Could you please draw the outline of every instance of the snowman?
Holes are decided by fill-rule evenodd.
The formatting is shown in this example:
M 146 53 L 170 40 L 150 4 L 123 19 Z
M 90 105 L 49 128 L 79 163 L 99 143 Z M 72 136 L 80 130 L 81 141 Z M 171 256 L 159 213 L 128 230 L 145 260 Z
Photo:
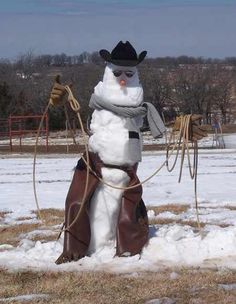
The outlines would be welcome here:
M 144 51 L 138 55 L 132 45 L 128 41 L 124 43 L 120 41 L 112 51 L 101 50 L 100 55 L 106 61 L 106 65 L 103 78 L 96 86 L 90 100 L 89 106 L 94 110 L 92 116 L 90 127 L 90 135 L 88 143 L 89 153 L 89 162 L 92 170 L 89 175 L 89 181 L 84 205 L 80 205 L 84 193 L 86 176 L 86 164 L 82 157 L 78 162 L 66 200 L 64 244 L 63 252 L 56 262 L 58 264 L 71 261 L 75 261 L 87 255 L 91 255 L 107 246 L 114 247 L 115 255 L 122 257 L 140 254 L 143 248 L 148 243 L 148 221 L 146 208 L 142 199 L 142 187 L 136 174 L 138 164 L 141 160 L 142 144 L 141 127 L 146 114 L 153 136 L 157 137 L 166 130 L 157 110 L 151 104 L 143 102 L 143 89 L 139 79 L 137 65 L 141 63 L 148 52 Z M 65 94 L 65 87 L 55 82 L 51 95 L 52 104 L 60 103 Z M 80 209 L 81 215 L 77 221 L 74 220 Z M 110 184 L 120 188 L 120 189 L 111 188 Z M 134 185 L 138 186 L 129 188 Z M 70 225 L 74 221 L 74 225 Z

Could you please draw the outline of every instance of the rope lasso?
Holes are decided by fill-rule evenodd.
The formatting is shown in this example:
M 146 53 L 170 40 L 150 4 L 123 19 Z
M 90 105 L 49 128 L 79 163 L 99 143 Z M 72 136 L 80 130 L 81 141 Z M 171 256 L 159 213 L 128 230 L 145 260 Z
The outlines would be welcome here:
M 171 150 L 170 149 L 172 139 L 174 136 L 174 132 L 172 132 L 169 141 L 166 146 L 166 159 L 156 171 L 147 178 L 141 182 L 140 182 L 128 187 L 122 187 L 113 185 L 106 182 L 101 178 L 97 174 L 90 166 L 90 171 L 99 179 L 99 181 L 105 185 L 114 189 L 123 190 L 133 189 L 142 185 L 149 181 L 152 178 L 166 165 L 167 169 L 169 172 L 173 171 L 176 165 L 179 153 L 180 147 L 181 147 L 181 161 L 179 177 L 178 181 L 180 184 L 181 180 L 183 167 L 185 155 L 185 150 L 187 150 L 188 166 L 191 179 L 194 179 L 194 192 L 195 202 L 197 221 L 198 228 L 201 229 L 199 218 L 198 206 L 197 193 L 197 178 L 198 156 L 198 147 L 197 140 L 193 140 L 193 147 L 194 155 L 193 168 L 190 159 L 189 142 L 189 138 L 191 137 L 189 129 L 190 124 L 192 115 L 184 115 L 186 116 L 181 116 L 180 127 L 179 133 L 177 139 L 174 144 Z M 174 163 L 170 169 L 168 162 L 174 152 L 177 147 L 176 155 Z M 89 165 L 86 161 L 82 155 L 82 158 L 87 166 Z M 181 146 L 182 141 L 182 148 Z
M 197 180 L 198 158 L 198 145 L 197 140 L 193 140 L 193 148 L 194 154 L 193 165 L 191 164 L 189 146 L 189 138 L 190 134 L 189 129 L 190 124 L 192 115 L 184 115 L 186 116 L 181 116 L 180 135 L 180 139 L 182 140 L 181 159 L 180 169 L 178 182 L 181 183 L 183 165 L 185 156 L 185 150 L 187 150 L 187 155 L 189 172 L 190 176 L 194 181 L 194 192 L 195 204 L 198 228 L 201 230 L 201 226 L 200 224 L 198 207 L 197 192 Z M 180 144 L 179 143 L 178 147 L 175 160 L 174 159 L 174 163 L 170 168 L 168 162 L 169 156 L 168 158 L 169 152 L 169 148 L 167 145 L 166 154 L 166 163 L 167 169 L 169 172 L 173 171 L 177 162 L 177 160 L 179 153 L 180 148 Z
M 89 155 L 88 146 L 86 142 L 85 143 L 85 148 L 86 160 L 85 160 L 87 165 L 86 168 L 86 178 L 85 187 L 83 195 L 82 200 L 80 203 L 80 207 L 78 212 L 77 212 L 76 216 L 70 225 L 64 229 L 61 230 L 58 239 L 63 231 L 69 231 L 70 228 L 76 223 L 80 216 L 83 210 L 83 207 L 85 203 L 85 199 L 87 194 L 89 181 L 90 164 L 89 163 Z M 72 109 L 76 114 L 78 118 L 82 133 L 82 136 L 85 140 L 86 136 L 86 132 L 85 132 L 83 124 L 80 113 L 79 114 L 80 108 L 81 108 L 79 103 L 75 98 L 69 86 L 67 85 L 65 88 L 68 94 L 68 102 L 69 102 Z
M 86 160 L 82 155 L 82 158 L 86 165 L 86 179 L 85 188 L 82 199 L 80 203 L 80 208 L 76 216 L 70 225 L 64 229 L 62 228 L 60 234 L 64 231 L 68 231 L 78 220 L 83 209 L 83 205 L 85 204 L 85 198 L 87 193 L 89 180 L 89 172 L 91 172 L 105 185 L 115 189 L 124 190 L 132 189 L 140 186 L 147 182 L 152 178 L 166 165 L 168 171 L 172 171 L 176 164 L 179 153 L 181 142 L 182 142 L 181 165 L 179 179 L 179 183 L 181 179 L 184 158 L 185 152 L 185 146 L 187 151 L 190 175 L 193 180 L 194 177 L 195 193 L 195 199 L 197 214 L 197 219 L 199 228 L 200 228 L 198 211 L 197 196 L 197 141 L 194 141 L 194 159 L 193 172 L 191 167 L 190 156 L 188 143 L 189 133 L 189 126 L 191 115 L 186 115 L 181 118 L 180 128 L 177 141 L 175 141 L 171 149 L 170 148 L 174 134 L 172 131 L 166 150 L 166 159 L 156 171 L 147 178 L 141 182 L 128 187 L 121 187 L 110 184 L 106 182 L 101 178 L 97 174 L 91 167 L 89 163 L 89 159 L 88 144 L 84 141 L 86 156 Z M 83 138 L 86 139 L 86 133 L 84 129 L 82 120 L 79 112 L 80 110 L 80 106 L 79 102 L 75 99 L 71 90 L 69 86 L 64 86 L 68 94 L 68 101 L 72 109 L 77 115 L 81 129 Z M 43 121 L 43 119 L 45 116 L 51 103 L 51 99 L 46 107 L 39 126 L 36 139 L 34 158 L 33 173 L 34 194 L 39 218 L 42 220 L 38 201 L 36 192 L 35 177 L 35 169 L 37 149 L 38 140 Z M 169 160 L 177 147 L 176 155 L 174 163 L 170 169 L 169 166 Z
M 40 220 L 43 221 L 43 220 L 40 209 L 38 199 L 36 188 L 36 164 L 37 150 L 39 137 L 43 124 L 43 122 L 48 111 L 50 104 L 50 100 L 44 110 L 44 111 L 40 121 L 36 136 L 36 139 L 34 149 L 33 166 L 33 189 L 35 201 L 37 209 L 37 215 Z
M 37 215 L 40 220 L 43 221 L 39 205 L 36 187 L 36 165 L 37 149 L 39 137 L 42 127 L 44 119 L 48 111 L 50 104 L 52 104 L 51 99 L 50 99 L 45 109 L 41 119 L 40 122 L 36 136 L 36 137 L 33 162 L 33 188 L 35 201 L 37 209 Z M 85 188 L 82 199 L 81 203 L 81 206 L 75 218 L 71 224 L 60 232 L 69 230 L 79 218 L 83 208 L 82 208 L 85 202 L 85 198 L 87 194 L 89 179 L 89 172 L 90 168 L 89 161 L 89 156 L 88 147 L 86 143 L 85 142 L 86 160 L 85 159 L 87 166 L 86 173 L 86 179 Z M 68 101 L 72 109 L 77 115 L 80 125 L 82 131 L 82 135 L 84 139 L 86 137 L 86 133 L 84 129 L 82 120 L 79 112 L 80 108 L 80 106 L 79 102 L 75 99 L 69 86 L 65 86 L 65 88 L 68 94 Z

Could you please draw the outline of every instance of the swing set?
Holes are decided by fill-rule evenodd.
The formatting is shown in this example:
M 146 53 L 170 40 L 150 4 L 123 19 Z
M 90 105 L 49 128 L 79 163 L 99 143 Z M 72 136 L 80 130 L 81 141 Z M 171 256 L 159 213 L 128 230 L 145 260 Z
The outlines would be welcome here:
M 10 151 L 13 152 L 13 147 L 18 139 L 18 144 L 22 153 L 22 148 L 25 136 L 33 136 L 35 137 L 38 132 L 38 124 L 42 119 L 42 127 L 39 134 L 45 138 L 45 142 L 46 152 L 48 152 L 48 139 L 49 133 L 48 118 L 48 114 L 44 115 L 22 115 L 18 116 L 14 115 L 10 115 L 7 119 L 1 119 L 0 124 L 0 138 L 3 138 L 4 140 L 8 139 L 9 143 Z

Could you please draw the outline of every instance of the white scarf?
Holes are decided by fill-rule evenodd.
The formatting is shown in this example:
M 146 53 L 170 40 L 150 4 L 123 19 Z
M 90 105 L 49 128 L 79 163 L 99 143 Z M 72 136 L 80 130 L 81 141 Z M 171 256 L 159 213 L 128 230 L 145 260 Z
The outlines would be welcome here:
M 122 88 L 114 87 L 109 84 L 106 85 L 106 83 L 100 81 L 94 89 L 94 94 L 100 99 L 118 106 L 129 106 L 131 107 L 138 106 L 142 103 L 143 99 L 143 89 L 141 86 L 137 87 L 138 86 L 132 87 L 126 87 Z

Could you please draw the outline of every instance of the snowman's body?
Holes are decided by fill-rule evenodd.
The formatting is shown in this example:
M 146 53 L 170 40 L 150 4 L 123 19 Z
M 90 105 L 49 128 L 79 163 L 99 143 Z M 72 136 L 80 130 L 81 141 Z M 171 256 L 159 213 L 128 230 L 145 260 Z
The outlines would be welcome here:
M 107 164 L 122 165 L 133 165 L 138 162 L 141 161 L 142 143 L 140 131 L 140 127 L 142 126 L 142 118 L 127 118 L 121 117 L 110 112 L 106 110 L 95 110 L 92 116 L 91 125 L 91 129 L 92 135 L 89 140 L 89 147 L 92 152 L 98 153 L 103 162 Z M 139 139 L 135 138 L 130 138 L 130 132 L 134 132 L 138 135 Z
M 136 173 L 137 163 L 141 161 L 142 141 L 140 131 L 143 120 L 142 114 L 149 116 L 148 104 L 142 106 L 143 98 L 143 90 L 140 84 L 136 66 L 145 58 L 147 52 L 143 51 L 138 56 L 135 50 L 129 42 L 124 43 L 120 41 L 111 53 L 103 48 L 98 52 L 107 63 L 102 81 L 98 83 L 90 100 L 90 107 L 94 110 L 90 126 L 91 134 L 89 141 L 89 162 L 95 173 L 89 170 L 83 157 L 79 158 L 66 199 L 65 208 L 65 227 L 63 251 L 56 261 L 57 264 L 78 260 L 101 249 L 111 243 L 115 249 L 114 243 L 116 240 L 116 247 L 115 256 L 126 256 L 140 254 L 142 249 L 147 243 L 149 234 L 147 211 L 142 198 L 142 188 Z M 102 183 L 95 175 L 102 176 Z M 56 100 L 60 97 L 55 89 Z M 114 189 L 108 184 L 122 188 Z M 131 185 L 136 187 L 124 188 Z
M 143 121 L 142 117 L 130 118 L 124 118 L 104 109 L 94 111 L 92 117 L 90 128 L 92 134 L 89 140 L 89 151 L 97 153 L 104 164 L 119 166 L 132 166 L 141 161 L 142 143 L 140 131 Z M 91 199 L 89 216 L 91 229 L 91 239 L 88 251 L 90 254 L 104 247 L 103 246 L 115 241 L 116 226 L 119 213 L 122 194 L 124 190 L 115 189 L 100 183 Z M 103 79 L 95 89 L 94 94 L 116 105 L 127 106 L 139 106 L 143 98 L 142 91 L 142 87 L 140 86 L 136 67 L 131 68 L 135 73 L 132 79 L 126 79 L 127 83 L 125 88 L 121 87 L 117 78 L 113 75 L 112 71 L 118 67 L 111 64 L 106 67 Z M 124 187 L 129 183 L 129 178 L 126 172 L 119 169 L 102 167 L 102 177 L 105 182 L 118 186 Z M 134 133 L 137 136 L 129 136 Z

